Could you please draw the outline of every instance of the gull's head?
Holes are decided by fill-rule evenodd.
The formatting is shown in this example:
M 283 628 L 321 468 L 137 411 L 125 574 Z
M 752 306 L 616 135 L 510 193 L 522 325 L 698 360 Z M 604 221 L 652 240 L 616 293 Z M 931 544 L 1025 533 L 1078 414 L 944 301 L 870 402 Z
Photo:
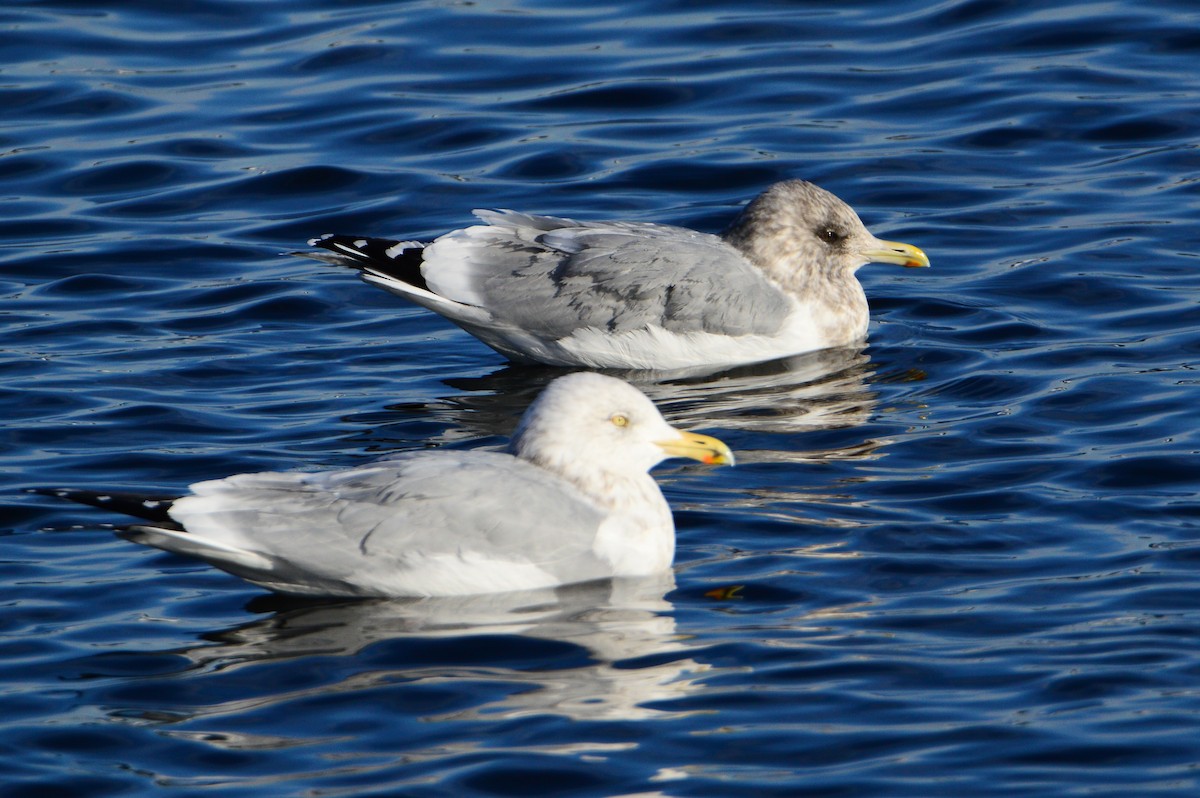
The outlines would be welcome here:
M 574 475 L 586 472 L 616 474 L 643 473 L 667 457 L 684 457 L 712 464 L 733 464 L 734 458 L 728 447 L 717 439 L 675 429 L 668 424 L 651 401 L 641 392 L 622 380 L 590 372 L 579 372 L 555 379 L 523 415 L 509 449 L 515 455 L 563 475 Z
M 767 272 L 785 280 L 786 273 L 799 269 L 819 268 L 826 271 L 830 277 L 852 273 L 867 263 L 887 263 L 909 267 L 929 267 L 929 260 L 923 251 L 913 245 L 879 239 L 869 232 L 851 207 L 833 194 L 811 183 L 800 180 L 789 180 L 772 185 L 747 206 L 724 235 L 725 239 Z

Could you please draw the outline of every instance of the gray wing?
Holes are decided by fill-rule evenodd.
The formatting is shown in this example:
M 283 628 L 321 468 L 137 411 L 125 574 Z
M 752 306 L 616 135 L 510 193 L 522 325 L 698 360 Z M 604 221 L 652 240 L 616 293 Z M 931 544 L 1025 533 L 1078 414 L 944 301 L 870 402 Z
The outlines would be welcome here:
M 547 338 L 563 338 L 580 328 L 595 328 L 615 333 L 655 326 L 677 333 L 704 332 L 729 335 L 772 334 L 779 330 L 792 306 L 785 294 L 734 248 L 718 237 L 672 226 L 638 223 L 589 223 L 503 211 L 475 211 L 489 225 L 472 227 L 443 236 L 425 249 L 423 275 L 434 292 L 456 301 L 485 308 L 498 320 Z
M 287 592 L 383 595 L 402 594 L 407 572 L 418 571 L 439 558 L 465 562 L 535 566 L 563 581 L 578 581 L 610 575 L 592 553 L 592 543 L 605 514 L 565 482 L 515 457 L 489 452 L 422 452 L 402 455 L 352 469 L 337 472 L 247 474 L 193 485 L 194 494 L 175 501 L 170 514 L 188 530 L 174 546 L 151 540 L 139 541 L 201 558 L 252 581 Z
M 469 552 L 492 559 L 546 564 L 588 552 L 605 514 L 564 481 L 524 461 L 505 454 L 482 452 L 426 452 L 401 454 L 364 468 L 331 473 L 321 488 L 335 493 L 346 503 L 339 520 L 358 537 L 358 545 L 365 555 L 403 558 L 408 552 L 419 551 L 427 555 Z

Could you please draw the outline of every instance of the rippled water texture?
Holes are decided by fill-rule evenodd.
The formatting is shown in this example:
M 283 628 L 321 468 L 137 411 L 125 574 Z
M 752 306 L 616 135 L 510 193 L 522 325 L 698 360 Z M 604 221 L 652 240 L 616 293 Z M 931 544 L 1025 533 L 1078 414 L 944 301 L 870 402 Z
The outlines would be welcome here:
M 0 9 L 0 268 L 3 603 L 0 638 L 0 794 L 11 795 L 730 795 L 830 796 L 1195 795 L 1200 791 L 1200 522 L 1196 368 L 1200 358 L 1197 202 L 1200 17 L 1193 3 L 803 2 L 207 2 L 23 2 Z M 924 247 L 932 270 L 863 269 L 873 317 L 869 346 L 686 380 L 634 377 L 675 422 L 723 437 L 739 455 L 736 470 L 670 464 L 657 471 L 680 526 L 674 578 L 457 601 L 301 604 L 280 600 L 212 568 L 116 540 L 101 525 L 118 519 L 22 492 L 55 485 L 175 492 L 200 479 L 251 470 L 346 466 L 395 449 L 497 446 L 552 370 L 513 367 L 463 332 L 330 266 L 282 255 L 322 232 L 426 237 L 465 224 L 474 206 L 661 221 L 715 231 L 768 182 L 804 176 L 849 200 L 876 234 Z

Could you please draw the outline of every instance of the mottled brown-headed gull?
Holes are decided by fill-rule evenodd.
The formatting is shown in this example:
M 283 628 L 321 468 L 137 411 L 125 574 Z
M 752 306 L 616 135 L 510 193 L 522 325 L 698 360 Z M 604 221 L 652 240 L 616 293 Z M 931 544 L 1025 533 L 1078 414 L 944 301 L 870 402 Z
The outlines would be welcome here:
M 67 488 L 39 491 L 142 518 L 118 533 L 129 540 L 202 560 L 260 586 L 285 594 L 335 596 L 444 596 L 543 588 L 604 578 L 651 575 L 670 568 L 676 541 L 670 508 L 648 470 L 666 457 L 685 457 L 712 464 L 733 464 L 729 447 L 714 438 L 673 429 L 644 394 L 621 380 L 593 373 L 576 373 L 554 380 L 526 411 L 506 452 L 433 450 L 404 453 L 346 470 L 303 473 L 252 473 L 193 484 L 189 495 L 166 500 Z
M 329 234 L 308 242 L 324 252 L 298 253 L 360 270 L 364 280 L 441 314 L 514 362 L 571 367 L 667 370 L 733 366 L 862 342 L 869 322 L 867 299 L 854 273 L 868 262 L 928 267 L 928 257 L 916 246 L 878 239 L 868 231 L 852 208 L 829 192 L 800 179 L 776 183 L 749 203 L 722 236 L 706 234 L 679 227 L 639 222 L 592 222 L 506 211 L 475 210 L 483 224 L 456 230 L 427 243 Z

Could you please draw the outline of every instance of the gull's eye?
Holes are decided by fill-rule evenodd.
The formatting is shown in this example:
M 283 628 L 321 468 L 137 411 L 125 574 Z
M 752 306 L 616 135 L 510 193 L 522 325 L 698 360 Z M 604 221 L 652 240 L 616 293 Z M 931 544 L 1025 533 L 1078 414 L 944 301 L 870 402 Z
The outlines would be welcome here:
M 831 245 L 835 245 L 846 237 L 837 230 L 829 227 L 818 229 L 817 236 L 825 243 Z
M 629 419 L 625 414 L 617 413 L 612 415 L 610 419 L 611 423 L 618 427 L 626 427 L 629 423 Z

